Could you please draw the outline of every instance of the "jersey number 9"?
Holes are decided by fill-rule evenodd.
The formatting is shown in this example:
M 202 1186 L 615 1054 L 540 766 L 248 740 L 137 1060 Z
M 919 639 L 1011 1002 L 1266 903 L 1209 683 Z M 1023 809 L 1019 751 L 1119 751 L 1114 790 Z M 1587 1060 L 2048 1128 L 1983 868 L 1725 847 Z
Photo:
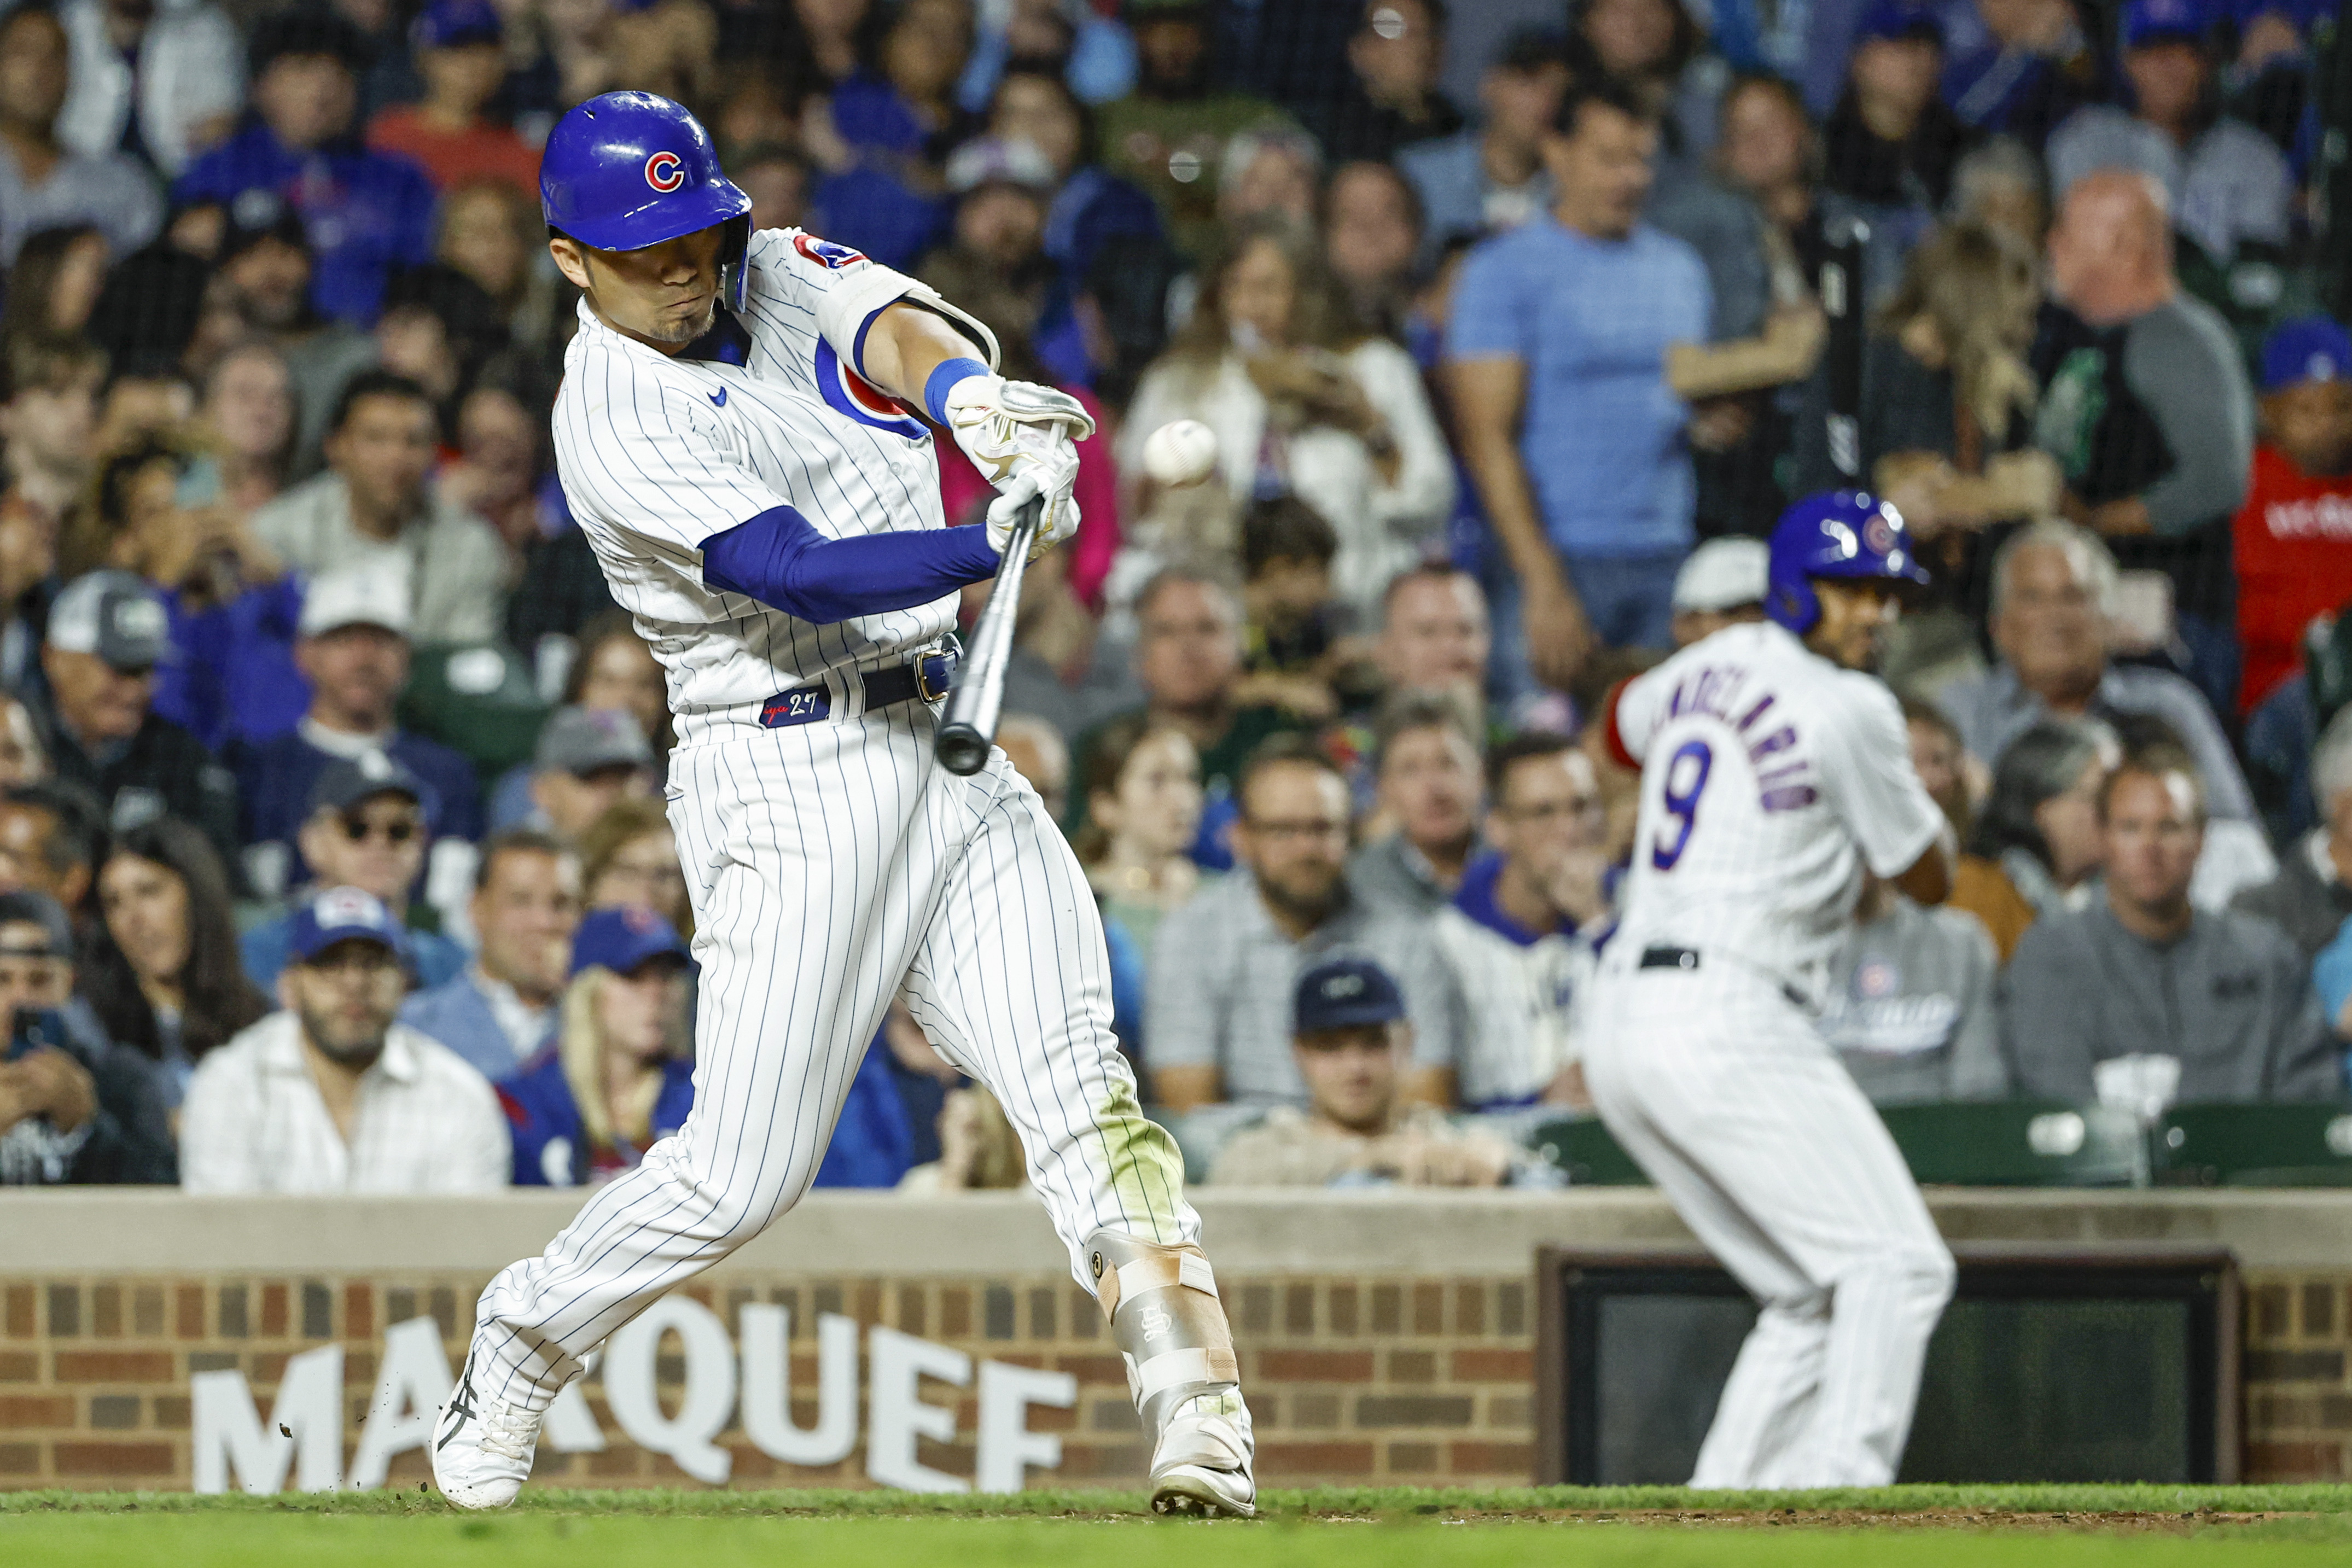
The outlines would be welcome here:
M 1694 828 L 1699 798 L 1706 784 L 1712 763 L 1711 749 L 1706 742 L 1693 739 L 1681 746 L 1669 760 L 1665 772 L 1661 803 L 1665 813 L 1678 823 L 1669 844 L 1664 826 L 1654 840 L 1650 860 L 1658 872 L 1671 871 L 1685 850 Z

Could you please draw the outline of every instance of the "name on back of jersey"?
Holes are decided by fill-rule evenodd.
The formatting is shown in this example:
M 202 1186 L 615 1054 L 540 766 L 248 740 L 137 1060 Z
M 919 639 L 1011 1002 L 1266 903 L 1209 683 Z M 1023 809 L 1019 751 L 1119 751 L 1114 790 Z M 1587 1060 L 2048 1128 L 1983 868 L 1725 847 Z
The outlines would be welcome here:
M 1797 810 L 1815 804 L 1820 796 L 1811 780 L 1812 761 L 1807 756 L 1781 757 L 1799 745 L 1799 730 L 1780 707 L 1777 694 L 1753 681 L 1753 672 L 1739 665 L 1702 665 L 1679 678 L 1664 705 L 1666 718 L 1709 716 L 1729 727 L 1744 744 L 1759 791 L 1759 804 L 1767 812 Z

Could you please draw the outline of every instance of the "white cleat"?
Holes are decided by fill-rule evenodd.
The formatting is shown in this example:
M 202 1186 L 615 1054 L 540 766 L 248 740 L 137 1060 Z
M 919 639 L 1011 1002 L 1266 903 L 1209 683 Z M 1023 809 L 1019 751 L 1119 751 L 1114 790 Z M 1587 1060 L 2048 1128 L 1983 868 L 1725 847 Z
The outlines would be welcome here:
M 1255 1515 L 1254 1436 L 1248 1410 L 1237 1388 L 1197 1396 L 1186 1401 L 1171 1416 L 1160 1435 L 1150 1471 L 1150 1507 L 1155 1513 L 1211 1518 L 1224 1515 L 1244 1518 Z
M 479 1399 L 472 1386 L 470 1354 L 455 1392 L 436 1411 L 431 1460 L 434 1481 L 448 1503 L 464 1510 L 476 1511 L 507 1507 L 513 1501 L 531 1469 L 541 1416 L 499 1401 Z

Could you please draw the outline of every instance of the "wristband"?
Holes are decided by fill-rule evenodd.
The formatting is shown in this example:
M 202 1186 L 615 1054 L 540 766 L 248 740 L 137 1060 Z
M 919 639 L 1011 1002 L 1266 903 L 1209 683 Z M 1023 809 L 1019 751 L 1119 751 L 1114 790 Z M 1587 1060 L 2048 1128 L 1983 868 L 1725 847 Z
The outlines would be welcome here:
M 945 398 L 954 387 L 971 376 L 989 374 L 987 367 L 978 361 L 969 358 L 957 358 L 942 361 L 929 376 L 924 391 L 924 401 L 927 411 L 934 423 L 945 426 L 949 422 L 945 407 Z

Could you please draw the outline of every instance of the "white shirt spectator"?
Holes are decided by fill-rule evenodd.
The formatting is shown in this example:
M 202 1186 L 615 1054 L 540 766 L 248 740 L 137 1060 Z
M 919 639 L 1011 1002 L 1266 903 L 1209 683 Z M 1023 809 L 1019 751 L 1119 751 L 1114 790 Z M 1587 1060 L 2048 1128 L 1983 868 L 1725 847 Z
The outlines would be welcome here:
M 1527 943 L 1481 923 L 1456 906 L 1438 912 L 1433 923 L 1438 948 L 1457 978 L 1465 1013 L 1463 1045 L 1457 1067 L 1460 1102 L 1468 1109 L 1495 1110 L 1533 1103 L 1565 1068 L 1581 1058 L 1576 1043 L 1576 1008 L 1597 968 L 1597 955 L 1582 934 L 1549 933 Z
M 106 0 L 67 0 L 58 8 L 68 33 L 71 60 L 71 87 L 56 127 L 64 145 L 87 156 L 102 156 L 123 147 L 125 131 L 135 113 L 140 141 L 164 178 L 176 177 L 195 150 L 191 138 L 216 124 L 224 127 L 244 103 L 245 48 L 235 26 L 221 10 L 200 0 L 159 0 L 136 52 L 135 68 L 109 37 Z
M 1442 531 L 1455 498 L 1454 470 L 1412 358 L 1385 339 L 1369 338 L 1336 358 L 1392 434 L 1400 458 L 1395 484 L 1384 483 L 1364 440 L 1349 431 L 1318 423 L 1290 434 L 1286 447 L 1288 488 L 1331 524 L 1340 541 L 1331 576 L 1338 597 L 1355 610 L 1361 626 L 1376 626 L 1381 598 L 1391 578 L 1417 560 Z M 1271 408 L 1239 353 L 1228 352 L 1212 370 L 1165 359 L 1144 374 L 1121 430 L 1116 455 L 1122 472 L 1141 473 L 1141 443 L 1162 424 L 1180 418 L 1199 419 L 1217 434 L 1219 475 L 1236 507 L 1245 507 L 1256 490 Z M 1147 518 L 1135 542 L 1164 563 L 1183 552 L 1184 542 L 1154 538 Z
M 393 1025 L 381 1055 L 360 1082 L 353 1139 L 346 1145 L 310 1071 L 295 1014 L 280 1010 L 244 1030 L 199 1063 L 184 1102 L 181 1132 L 182 1187 L 190 1193 L 399 1194 L 480 1192 L 503 1188 L 509 1182 L 510 1153 L 506 1122 L 488 1082 L 453 1052 L 405 1025 Z

